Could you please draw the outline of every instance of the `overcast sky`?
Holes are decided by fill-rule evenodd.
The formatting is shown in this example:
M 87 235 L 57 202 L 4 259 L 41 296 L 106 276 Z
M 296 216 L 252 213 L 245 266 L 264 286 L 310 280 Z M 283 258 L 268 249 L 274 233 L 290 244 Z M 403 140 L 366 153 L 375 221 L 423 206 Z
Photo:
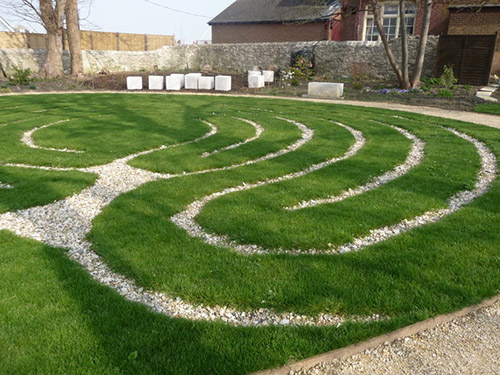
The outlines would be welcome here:
M 172 0 L 85 0 L 80 16 L 87 19 L 82 21 L 82 29 L 90 29 L 98 31 L 140 33 L 167 35 L 175 34 L 176 39 L 187 43 L 191 43 L 196 40 L 211 40 L 211 32 L 207 22 L 231 4 L 235 0 L 188 0 L 184 1 Z M 4 17 L 12 26 L 16 26 L 23 22 L 15 19 L 0 7 L 0 16 Z M 39 26 L 31 24 L 27 25 L 30 30 L 41 31 Z M 89 12 L 88 3 L 92 4 Z

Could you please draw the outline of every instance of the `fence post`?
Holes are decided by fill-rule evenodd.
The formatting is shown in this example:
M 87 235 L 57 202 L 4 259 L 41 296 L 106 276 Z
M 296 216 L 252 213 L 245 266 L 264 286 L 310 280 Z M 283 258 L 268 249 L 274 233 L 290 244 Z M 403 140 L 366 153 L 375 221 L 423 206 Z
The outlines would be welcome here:
M 94 38 L 93 31 L 90 31 L 90 42 L 91 50 L 94 50 Z
M 120 37 L 118 32 L 116 33 L 117 47 L 117 51 L 120 51 Z
M 146 34 L 145 33 L 144 38 L 145 51 L 148 51 L 148 35 Z

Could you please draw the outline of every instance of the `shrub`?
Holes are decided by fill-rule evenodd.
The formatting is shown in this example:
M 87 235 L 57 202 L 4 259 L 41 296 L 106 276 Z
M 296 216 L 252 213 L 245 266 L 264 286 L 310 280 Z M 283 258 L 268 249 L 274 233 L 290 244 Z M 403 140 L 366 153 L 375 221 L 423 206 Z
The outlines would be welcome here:
M 442 89 L 438 92 L 437 96 L 439 97 L 446 98 L 450 98 L 454 97 L 454 95 L 450 90 L 446 89 Z
M 11 76 L 9 78 L 9 82 L 13 84 L 20 85 L 27 85 L 32 81 L 31 72 L 30 68 L 24 69 L 15 65 L 13 65 L 12 68 L 13 72 Z
M 357 90 L 361 90 L 363 88 L 363 84 L 360 82 L 354 82 L 352 86 L 353 86 L 353 89 Z

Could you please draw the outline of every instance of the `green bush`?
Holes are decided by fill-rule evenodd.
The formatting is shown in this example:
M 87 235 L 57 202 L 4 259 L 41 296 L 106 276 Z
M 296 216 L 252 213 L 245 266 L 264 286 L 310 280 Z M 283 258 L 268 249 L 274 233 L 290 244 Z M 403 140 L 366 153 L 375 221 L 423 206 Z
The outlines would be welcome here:
M 437 96 L 439 97 L 446 98 L 450 98 L 454 97 L 454 95 L 450 90 L 446 89 L 442 89 L 438 92 Z
M 353 86 L 353 89 L 357 90 L 361 90 L 363 88 L 363 84 L 360 82 L 354 82 L 352 86 Z
M 30 68 L 24 69 L 15 65 L 13 65 L 12 68 L 13 72 L 11 76 L 9 78 L 9 82 L 13 84 L 20 85 L 27 85 L 32 81 L 31 72 Z

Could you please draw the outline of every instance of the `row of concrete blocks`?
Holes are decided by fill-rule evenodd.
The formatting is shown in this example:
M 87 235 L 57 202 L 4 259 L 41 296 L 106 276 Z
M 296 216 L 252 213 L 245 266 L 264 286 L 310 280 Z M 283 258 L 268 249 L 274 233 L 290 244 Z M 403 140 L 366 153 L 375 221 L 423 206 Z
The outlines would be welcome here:
M 248 84 L 249 88 L 261 88 L 265 86 L 265 83 L 270 83 L 274 82 L 274 71 L 270 70 L 263 70 L 262 72 L 260 71 L 248 71 Z
M 230 91 L 232 83 L 232 77 L 220 75 L 215 77 L 204 76 L 200 73 L 191 73 L 187 74 L 172 74 L 168 76 L 148 76 L 148 90 L 161 90 L 165 89 L 171 91 L 177 91 L 183 88 L 198 90 L 205 90 Z M 143 81 L 141 76 L 129 76 L 127 79 L 127 90 L 143 90 Z

